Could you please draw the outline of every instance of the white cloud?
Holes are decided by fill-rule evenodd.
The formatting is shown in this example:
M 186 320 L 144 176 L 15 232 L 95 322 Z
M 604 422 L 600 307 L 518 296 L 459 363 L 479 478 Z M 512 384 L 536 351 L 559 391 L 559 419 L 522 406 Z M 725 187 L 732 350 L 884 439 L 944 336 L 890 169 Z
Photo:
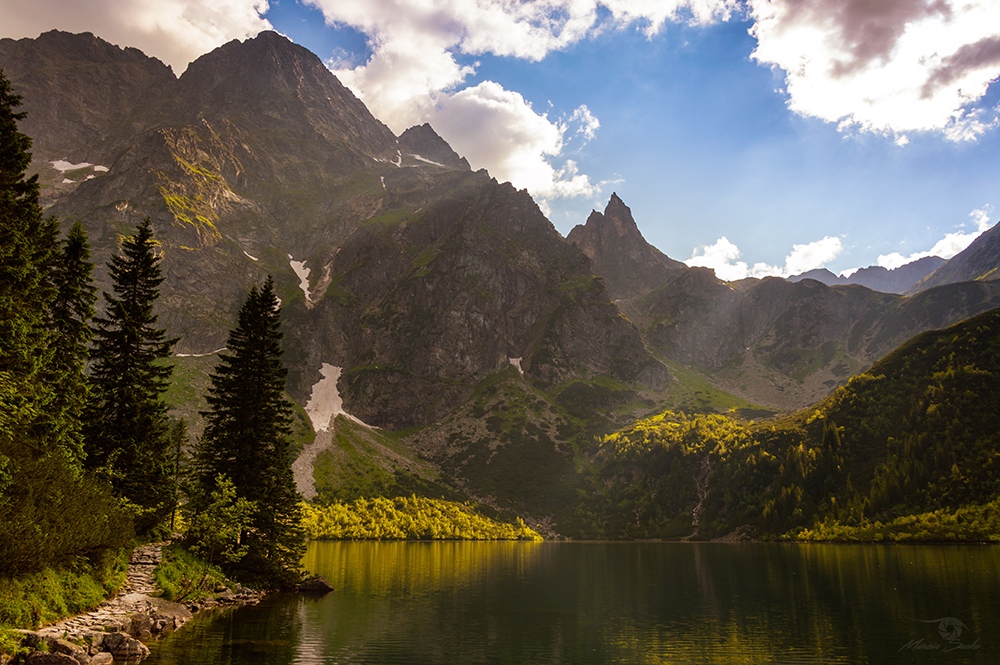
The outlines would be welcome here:
M 950 259 L 965 249 L 980 235 L 992 226 L 990 216 L 993 211 L 993 206 L 987 205 L 968 213 L 975 227 L 974 231 L 968 232 L 957 231 L 947 234 L 928 251 L 917 252 L 906 255 L 896 252 L 879 256 L 877 260 L 878 265 L 891 270 L 924 257 L 935 256 L 946 259 Z
M 587 121 L 596 122 L 585 107 L 576 110 L 567 122 L 553 122 L 546 115 L 538 114 L 519 93 L 507 90 L 495 82 L 487 81 L 450 95 L 437 95 L 437 104 L 425 116 L 450 143 L 457 152 L 467 157 L 474 168 L 487 167 L 495 178 L 512 182 L 517 188 L 526 188 L 541 199 L 595 195 L 597 189 L 587 176 L 578 172 L 575 162 L 568 160 L 560 167 L 554 166 L 551 158 L 558 156 L 564 148 L 564 138 L 576 120 L 580 128 L 575 132 L 585 134 L 595 127 Z
M 233 39 L 246 39 L 272 27 L 261 15 L 268 10 L 268 0 L 87 0 L 4 0 L 0 5 L 0 37 L 35 37 L 48 30 L 59 29 L 71 32 L 91 32 L 116 45 L 136 47 L 172 66 L 176 74 L 183 72 L 192 60 Z
M 571 139 L 585 143 L 594 138 L 601 123 L 584 104 L 565 117 L 554 119 L 534 110 L 521 95 L 489 80 L 472 87 L 462 87 L 477 65 L 463 64 L 468 57 L 489 54 L 536 61 L 603 29 L 636 24 L 652 35 L 668 20 L 703 24 L 728 17 L 737 0 L 531 0 L 515 2 L 492 2 L 484 0 L 369 0 L 354 2 L 342 0 L 304 0 L 322 11 L 328 24 L 349 26 L 366 34 L 373 56 L 363 65 L 333 66 L 334 73 L 366 103 L 373 113 L 397 133 L 415 124 L 428 122 L 475 167 L 485 167 L 496 177 L 529 190 L 545 208 L 546 199 L 594 195 L 600 188 L 569 159 Z
M 907 132 L 936 131 L 953 140 L 973 140 L 998 123 L 995 110 L 974 107 L 1000 73 L 1000 4 L 994 0 L 866 0 L 748 0 L 749 13 L 754 22 L 751 32 L 759 43 L 752 56 L 759 62 L 784 69 L 789 108 L 800 114 L 838 123 L 841 130 L 854 129 L 891 135 L 901 147 L 908 142 Z
M 694 249 L 692 257 L 684 262 L 690 267 L 705 267 L 713 269 L 718 278 L 727 281 L 733 281 L 749 276 L 748 263 L 736 260 L 741 257 L 741 252 L 736 245 L 723 236 L 714 244 Z
M 820 240 L 804 244 L 795 244 L 787 256 L 783 267 L 773 266 L 762 262 L 756 263 L 751 267 L 744 261 L 739 261 L 742 255 L 738 247 L 725 237 L 720 238 L 715 244 L 698 248 L 693 251 L 692 257 L 684 262 L 689 266 L 711 267 L 719 279 L 730 281 L 751 277 L 779 276 L 786 277 L 823 267 L 838 256 L 843 250 L 840 238 L 827 236 Z

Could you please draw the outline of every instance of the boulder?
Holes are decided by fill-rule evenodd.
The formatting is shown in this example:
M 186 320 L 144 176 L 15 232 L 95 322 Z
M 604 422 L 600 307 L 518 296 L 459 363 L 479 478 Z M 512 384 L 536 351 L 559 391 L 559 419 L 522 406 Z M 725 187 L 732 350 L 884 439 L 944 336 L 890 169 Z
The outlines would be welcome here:
M 298 588 L 300 592 L 314 594 L 324 594 L 333 590 L 333 588 L 325 578 L 321 576 L 314 576 L 300 583 Z
M 106 652 L 101 652 L 91 657 L 90 665 L 110 665 L 114 662 L 114 658 L 111 653 Z
M 48 644 L 50 653 L 61 654 L 69 656 L 81 665 L 89 665 L 90 661 L 90 657 L 85 648 L 63 639 L 49 639 Z
M 149 649 L 139 641 L 123 633 L 111 633 L 104 638 L 104 648 L 113 655 L 116 660 L 141 660 L 149 655 Z

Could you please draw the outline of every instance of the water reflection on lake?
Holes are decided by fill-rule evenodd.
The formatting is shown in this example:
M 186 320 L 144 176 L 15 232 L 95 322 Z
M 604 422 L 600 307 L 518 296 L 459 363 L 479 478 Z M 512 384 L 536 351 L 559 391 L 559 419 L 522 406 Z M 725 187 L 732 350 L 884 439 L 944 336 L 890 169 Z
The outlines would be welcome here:
M 336 590 L 321 599 L 276 596 L 257 606 L 199 619 L 154 647 L 148 663 L 162 665 L 364 663 L 410 664 L 547 663 L 763 663 L 1000 662 L 1000 548 L 983 546 L 854 546 L 723 543 L 470 543 L 312 542 L 304 562 L 308 569 L 326 576 Z

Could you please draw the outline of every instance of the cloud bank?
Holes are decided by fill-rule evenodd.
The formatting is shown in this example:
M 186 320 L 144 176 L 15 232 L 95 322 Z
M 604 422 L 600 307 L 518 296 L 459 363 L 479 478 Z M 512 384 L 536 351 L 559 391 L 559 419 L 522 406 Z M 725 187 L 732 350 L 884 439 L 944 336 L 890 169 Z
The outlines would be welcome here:
M 329 25 L 347 25 L 367 35 L 373 56 L 364 64 L 330 65 L 339 78 L 362 98 L 372 111 L 398 133 L 415 124 L 429 122 L 474 168 L 487 167 L 493 176 L 529 190 L 545 206 L 546 200 L 562 197 L 591 197 L 598 193 L 601 183 L 594 183 L 567 155 L 595 137 L 600 122 L 585 105 L 556 118 L 537 110 L 518 93 L 490 80 L 462 88 L 477 66 L 463 63 L 466 58 L 488 54 L 534 61 L 605 29 L 635 25 L 651 36 L 672 20 L 705 24 L 730 17 L 737 0 L 541 0 L 517 2 L 489 2 L 481 0 L 441 0 L 432 3 L 403 0 L 368 0 L 362 3 L 339 0 L 305 0 L 321 11 Z
M 750 277 L 760 278 L 767 276 L 786 277 L 803 273 L 810 270 L 824 267 L 842 253 L 842 241 L 836 237 L 828 236 L 810 243 L 793 245 L 792 249 L 786 257 L 783 266 L 776 266 L 763 263 L 756 263 L 751 267 L 747 262 L 739 260 L 742 254 L 738 247 L 724 236 L 712 245 L 695 248 L 692 257 L 683 262 L 689 266 L 707 267 L 713 269 L 718 278 L 727 281 L 733 281 Z
M 791 111 L 839 124 L 840 129 L 873 132 L 891 136 L 902 146 L 909 142 L 908 132 L 938 132 L 953 140 L 973 140 L 998 123 L 997 110 L 975 106 L 1000 73 L 1000 4 L 994 0 L 798 0 L 748 0 L 748 13 L 753 22 L 751 33 L 759 43 L 751 56 L 758 62 L 780 68 L 785 74 L 785 90 Z
M 946 259 L 950 259 L 965 249 L 984 232 L 990 229 L 992 225 L 990 218 L 993 210 L 992 206 L 987 205 L 982 208 L 976 209 L 968 214 L 974 226 L 974 230 L 967 232 L 958 231 L 947 234 L 928 251 L 917 252 L 906 255 L 896 252 L 879 256 L 877 260 L 878 265 L 889 269 L 893 269 L 924 257 L 935 256 Z

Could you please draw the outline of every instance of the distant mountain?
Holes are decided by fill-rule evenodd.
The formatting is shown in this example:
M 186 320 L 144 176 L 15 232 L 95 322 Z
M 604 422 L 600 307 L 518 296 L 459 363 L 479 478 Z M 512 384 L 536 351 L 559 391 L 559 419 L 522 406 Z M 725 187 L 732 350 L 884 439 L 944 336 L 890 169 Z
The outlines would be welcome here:
M 82 218 L 95 248 L 99 285 L 107 286 L 103 263 L 139 220 L 150 215 L 163 252 L 162 318 L 183 353 L 204 353 L 221 348 L 248 285 L 272 273 L 283 304 L 291 394 L 304 405 L 326 362 L 343 368 L 341 388 L 346 410 L 375 426 L 427 424 L 461 404 L 479 380 L 516 362 L 526 378 L 547 385 L 600 375 L 662 387 L 668 372 L 646 352 L 636 328 L 619 316 L 602 282 L 592 276 L 586 256 L 564 241 L 529 196 L 471 169 L 428 125 L 411 128 L 397 138 L 309 51 L 272 32 L 224 45 L 194 61 L 178 80 L 168 68 L 132 49 L 120 49 L 92 36 L 50 32 L 35 40 L 0 40 L 0 59 L 33 122 L 26 128 L 37 137 L 35 163 L 45 176 L 48 211 L 66 220 Z M 49 163 L 60 159 L 90 162 L 68 173 Z M 90 128 L 76 135 L 63 126 Z
M 644 239 L 633 218 L 630 210 L 614 192 L 603 214 L 594 210 L 584 225 L 575 226 L 567 236 L 567 241 L 581 249 L 590 259 L 595 273 L 604 278 L 610 294 L 616 299 L 628 298 L 650 290 L 663 283 L 672 272 L 685 268 L 684 264 L 669 258 Z
M 964 250 L 912 287 L 911 292 L 915 293 L 941 285 L 972 281 L 990 281 L 1000 279 L 1000 224 L 997 224 L 979 236 Z
M 787 277 L 788 281 L 797 282 L 807 279 L 813 279 L 829 286 L 853 284 L 861 285 L 877 292 L 904 294 L 915 285 L 945 263 L 940 257 L 925 257 L 891 270 L 880 266 L 872 266 L 858 270 L 847 277 L 839 276 L 824 268 L 811 270 L 795 276 Z
M 956 284 L 908 298 L 855 285 L 827 286 L 819 280 L 748 279 L 730 283 L 719 280 L 709 268 L 692 268 L 673 262 L 668 268 L 658 261 L 638 258 L 663 256 L 643 240 L 629 214 L 628 224 L 612 223 L 608 214 L 593 213 L 585 227 L 576 227 L 567 239 L 593 255 L 593 268 L 621 298 L 615 302 L 642 333 L 648 348 L 668 361 L 703 372 L 714 386 L 754 403 L 784 410 L 796 408 L 817 400 L 905 340 L 922 331 L 946 326 L 1000 304 L 1000 282 Z M 934 260 L 923 260 L 888 273 L 885 277 L 909 279 L 934 265 Z M 627 207 L 613 196 L 609 209 L 628 211 Z M 813 271 L 813 277 L 833 276 L 829 271 Z

